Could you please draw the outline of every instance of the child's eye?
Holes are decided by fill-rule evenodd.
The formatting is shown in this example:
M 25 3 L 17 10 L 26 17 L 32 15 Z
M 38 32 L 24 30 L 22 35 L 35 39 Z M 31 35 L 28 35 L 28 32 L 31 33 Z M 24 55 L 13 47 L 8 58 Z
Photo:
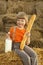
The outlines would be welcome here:
M 16 20 L 18 21 L 25 22 L 23 21 L 25 20 L 21 19 Z
M 26 20 L 22 19 L 21 21 L 24 22 Z
M 24 22 L 23 19 L 22 22 Z

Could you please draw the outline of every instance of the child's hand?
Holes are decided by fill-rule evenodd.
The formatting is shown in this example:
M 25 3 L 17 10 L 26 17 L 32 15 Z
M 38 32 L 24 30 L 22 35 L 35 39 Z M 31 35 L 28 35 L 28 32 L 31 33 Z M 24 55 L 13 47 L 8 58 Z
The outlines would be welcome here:
M 9 31 L 6 35 L 6 38 L 10 38 L 10 34 Z
M 29 37 L 30 37 L 31 33 L 30 35 L 30 32 L 26 32 L 26 36 Z

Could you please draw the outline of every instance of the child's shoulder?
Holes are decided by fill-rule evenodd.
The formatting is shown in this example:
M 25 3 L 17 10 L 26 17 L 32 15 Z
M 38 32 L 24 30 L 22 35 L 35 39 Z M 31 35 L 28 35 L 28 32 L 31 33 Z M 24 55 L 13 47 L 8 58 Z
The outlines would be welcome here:
M 9 31 L 13 32 L 14 30 L 17 26 L 14 26 L 10 27 Z
M 13 26 L 11 27 L 10 28 L 10 29 L 14 29 L 18 26 Z

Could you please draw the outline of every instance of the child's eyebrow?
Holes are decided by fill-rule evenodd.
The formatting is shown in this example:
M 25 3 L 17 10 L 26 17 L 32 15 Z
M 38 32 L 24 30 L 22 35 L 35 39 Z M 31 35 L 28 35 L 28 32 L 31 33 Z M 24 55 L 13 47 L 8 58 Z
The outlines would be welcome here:
M 24 18 L 20 18 L 17 20 L 26 20 Z

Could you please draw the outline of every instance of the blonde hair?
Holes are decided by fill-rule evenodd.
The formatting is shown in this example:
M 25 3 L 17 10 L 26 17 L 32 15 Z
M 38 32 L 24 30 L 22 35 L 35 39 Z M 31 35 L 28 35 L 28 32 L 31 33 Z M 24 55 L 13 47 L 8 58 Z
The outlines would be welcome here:
M 28 15 L 24 12 L 19 12 L 17 15 L 17 19 L 25 19 L 26 23 L 28 22 Z

